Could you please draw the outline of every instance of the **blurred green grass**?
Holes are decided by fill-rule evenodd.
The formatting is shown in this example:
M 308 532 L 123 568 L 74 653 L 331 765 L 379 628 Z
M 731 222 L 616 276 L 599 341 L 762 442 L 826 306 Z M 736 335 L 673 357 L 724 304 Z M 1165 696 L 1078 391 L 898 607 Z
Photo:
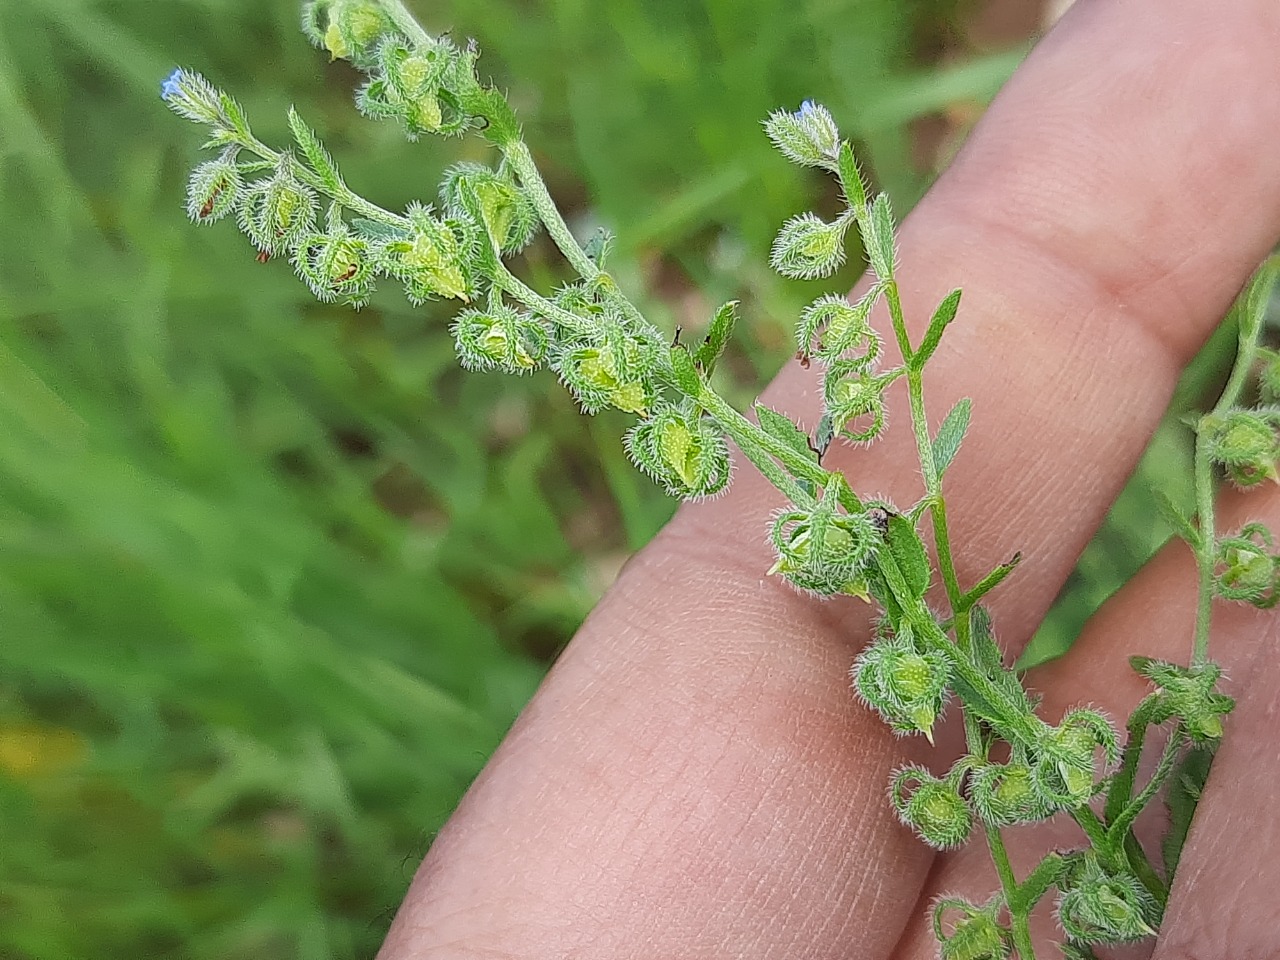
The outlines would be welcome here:
M 162 109 L 157 84 L 176 62 L 200 70 L 241 97 L 263 139 L 281 141 L 290 102 L 322 132 L 353 186 L 391 207 L 431 192 L 442 167 L 481 146 L 409 145 L 350 108 L 351 74 L 310 49 L 297 33 L 293 0 L 34 0 L 0 6 L 0 794 L 0 958 L 316 958 L 371 956 L 430 838 L 626 554 L 653 536 L 672 506 L 624 462 L 620 420 L 580 418 L 550 378 L 519 380 L 458 374 L 441 312 L 415 310 L 388 294 L 360 314 L 315 305 L 283 264 L 260 265 L 232 227 L 198 231 L 184 221 L 180 195 L 199 135 Z M 774 158 L 757 126 L 768 110 L 816 95 L 829 104 L 901 211 L 917 200 L 934 171 L 917 160 L 921 123 L 958 104 L 973 114 L 1015 67 L 1024 46 L 975 47 L 962 27 L 969 5 L 943 0 L 543 0 L 456 0 L 419 6 L 430 26 L 480 38 L 487 70 L 511 93 L 554 190 L 579 226 L 603 221 L 620 232 L 619 272 L 661 322 L 700 321 L 715 303 L 738 296 L 754 319 L 733 359 L 731 391 L 747 399 L 787 353 L 790 320 L 806 291 L 772 279 L 760 265 L 775 225 L 813 196 L 819 184 Z M 1150 511 L 1140 493 L 1113 529 L 1142 536 L 1107 550 L 1045 635 L 1049 651 L 1148 546 Z M 543 282 L 557 275 L 549 250 L 535 246 L 525 267 Z M 1173 436 L 1155 473 L 1182 454 Z

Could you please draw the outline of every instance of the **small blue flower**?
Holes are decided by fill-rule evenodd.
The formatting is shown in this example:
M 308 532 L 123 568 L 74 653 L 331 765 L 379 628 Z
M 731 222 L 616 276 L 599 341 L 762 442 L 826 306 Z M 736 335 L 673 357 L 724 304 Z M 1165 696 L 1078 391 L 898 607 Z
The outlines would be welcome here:
M 809 99 L 804 101 L 796 115 L 799 120 L 803 121 L 812 117 L 821 109 L 813 100 Z
M 163 82 L 161 88 L 161 97 L 165 100 L 170 100 L 180 95 L 182 91 L 181 86 L 184 74 L 182 68 L 176 68 Z

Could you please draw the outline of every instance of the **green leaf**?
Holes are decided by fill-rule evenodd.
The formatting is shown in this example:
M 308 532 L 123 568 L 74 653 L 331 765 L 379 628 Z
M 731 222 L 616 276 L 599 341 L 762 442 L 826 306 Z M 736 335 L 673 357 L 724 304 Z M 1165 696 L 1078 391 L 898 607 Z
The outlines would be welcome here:
M 923 596 L 929 586 L 931 575 L 931 568 L 925 548 L 911 521 L 899 514 L 889 516 L 886 534 L 886 542 L 889 550 L 902 574 L 908 589 L 916 599 Z
M 304 122 L 294 108 L 290 107 L 288 118 L 289 126 L 301 152 L 308 164 L 324 182 L 331 192 L 340 192 L 344 185 L 333 160 L 309 126 Z
M 407 231 L 379 221 L 356 217 L 351 220 L 351 226 L 361 236 L 372 241 L 381 241 L 410 240 L 411 234 Z
M 839 179 L 846 198 L 855 214 L 860 218 L 865 215 L 867 206 L 865 186 L 850 144 L 846 141 L 842 143 L 838 160 Z
M 961 290 L 957 289 L 947 295 L 935 310 L 923 340 L 910 360 L 916 369 L 920 369 L 934 353 L 946 328 L 955 318 L 961 298 Z
M 892 280 L 894 275 L 895 249 L 894 221 L 889 199 L 886 193 L 878 194 L 870 207 L 867 216 L 859 221 L 863 234 L 863 238 L 870 264 L 877 277 L 882 280 Z
M 732 334 L 737 321 L 737 313 L 738 301 L 730 301 L 719 308 L 712 320 L 706 337 L 695 353 L 695 362 L 704 372 L 707 377 L 711 376 Z
M 974 603 L 999 585 L 1011 573 L 1016 569 L 1023 559 L 1021 552 L 1016 552 L 1010 561 L 996 567 L 966 594 L 964 600 L 966 605 Z
M 1004 671 L 1003 655 L 995 639 L 990 615 L 986 608 L 976 604 L 970 611 L 970 634 L 973 645 L 975 662 L 982 666 L 989 675 L 994 675 Z
M 1156 504 L 1163 519 L 1172 528 L 1173 532 L 1194 548 L 1200 545 L 1200 534 L 1185 514 L 1172 500 L 1164 490 L 1156 489 L 1153 491 Z
M 599 227 L 584 247 L 584 252 L 595 264 L 599 269 L 603 270 L 613 247 L 615 238 L 612 232 L 603 227 Z
M 1170 780 L 1166 793 L 1166 803 L 1169 813 L 1169 826 L 1162 845 L 1162 852 L 1167 876 L 1174 876 L 1197 807 L 1209 774 L 1214 754 L 1213 747 L 1201 747 L 1192 750 L 1182 759 Z
M 971 413 L 971 402 L 969 398 L 963 398 L 953 407 L 944 420 L 932 444 L 933 456 L 937 472 L 940 478 L 954 459 L 970 423 Z
M 673 344 L 670 350 L 670 357 L 676 386 L 687 395 L 696 398 L 702 390 L 702 381 L 695 366 L 693 357 L 687 349 L 681 344 Z
M 808 436 L 789 418 L 757 402 L 755 408 L 761 428 L 771 437 L 779 441 L 812 462 L 818 463 L 818 455 L 811 447 Z
M 815 443 L 821 455 L 825 453 L 835 438 L 836 428 L 834 421 L 829 412 L 822 415 L 815 433 Z

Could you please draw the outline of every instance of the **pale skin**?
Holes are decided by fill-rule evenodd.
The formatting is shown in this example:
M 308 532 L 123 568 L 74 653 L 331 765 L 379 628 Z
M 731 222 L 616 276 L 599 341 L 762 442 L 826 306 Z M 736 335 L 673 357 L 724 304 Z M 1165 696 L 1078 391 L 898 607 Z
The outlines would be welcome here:
M 851 695 L 846 670 L 867 639 L 870 609 L 856 600 L 819 603 L 766 576 L 765 520 L 782 498 L 743 462 L 723 499 L 689 506 L 629 566 L 583 627 L 427 855 L 379 957 L 383 960 L 470 958 L 910 960 L 935 956 L 926 906 L 943 892 L 983 899 L 998 886 L 984 843 L 937 855 L 898 823 L 885 798 L 889 772 L 909 759 L 945 766 L 963 744 L 951 710 L 932 752 L 920 738 L 898 739 Z M 965 289 L 961 311 L 925 379 L 933 426 L 960 396 L 973 398 L 974 424 L 945 485 L 960 578 L 968 586 L 1020 549 L 1026 561 L 989 599 L 1002 645 L 1015 654 L 1034 630 L 1149 439 L 1181 370 L 1280 236 L 1280 7 L 1273 0 L 1081 0 L 1019 70 L 947 173 L 903 225 L 899 274 L 908 318 L 917 339 L 933 307 L 953 286 Z M 1280 736 L 1280 615 L 1224 604 L 1215 611 L 1212 655 L 1226 666 L 1228 691 L 1239 698 L 1183 860 L 1155 957 L 1246 960 L 1280 955 Z M 1174 544 L 1104 607 L 1068 656 L 1028 675 L 1051 717 L 1083 701 L 1123 718 L 1145 691 L 1125 661 L 1134 652 L 1186 662 L 1191 649 L 1196 577 L 1189 551 Z M 922 492 L 903 396 L 891 394 L 890 432 L 874 447 L 834 449 L 828 459 L 857 489 L 909 504 Z M 765 392 L 766 401 L 810 425 L 819 415 L 816 374 L 791 364 Z M 1021 876 L 1046 849 L 1078 843 L 1074 825 L 1057 821 L 1009 834 L 1015 868 Z M 1222 497 L 1223 526 L 1258 517 L 1280 528 L 1280 489 Z M 1033 918 L 1039 957 L 1056 957 L 1051 911 Z

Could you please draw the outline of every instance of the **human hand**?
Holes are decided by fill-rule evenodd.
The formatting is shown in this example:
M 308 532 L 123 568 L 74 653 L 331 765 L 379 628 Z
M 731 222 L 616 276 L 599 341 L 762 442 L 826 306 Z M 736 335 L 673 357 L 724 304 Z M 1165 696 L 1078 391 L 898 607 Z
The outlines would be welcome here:
M 850 694 L 846 670 L 867 636 L 868 609 L 855 601 L 819 603 L 766 576 L 765 518 L 782 499 L 745 465 L 724 499 L 685 507 L 593 613 L 433 847 L 380 954 L 381 958 L 915 958 L 935 955 L 925 907 L 935 895 L 956 892 L 982 899 L 998 885 L 980 845 L 937 855 L 901 826 L 884 796 L 890 772 L 907 760 L 945 765 L 961 748 L 955 724 L 940 728 L 937 753 L 895 737 Z M 1180 371 L 1280 234 L 1280 180 L 1271 157 L 1280 144 L 1280 85 L 1275 64 L 1280 12 L 1269 0 L 1210 5 L 1184 0 L 1082 0 L 1019 70 L 951 169 L 902 227 L 903 297 L 908 316 L 922 323 L 949 288 L 965 288 L 963 311 L 929 370 L 934 410 L 971 396 L 975 423 L 948 480 L 948 501 L 961 578 L 970 582 L 1020 549 L 1027 560 L 990 601 L 1001 641 L 1015 654 L 1043 615 L 1149 438 Z M 1280 882 L 1280 829 L 1268 803 L 1280 776 L 1280 752 L 1266 726 L 1276 707 L 1280 668 L 1262 655 L 1275 619 L 1244 607 L 1216 616 L 1214 648 L 1240 696 L 1180 868 L 1157 957 L 1265 957 L 1280 951 L 1275 885 Z M 1146 690 L 1125 664 L 1130 653 L 1186 659 L 1195 593 L 1190 553 L 1173 545 L 1100 612 L 1068 656 L 1030 675 L 1051 719 L 1082 699 L 1125 715 Z M 874 449 L 833 449 L 827 463 L 845 469 L 856 488 L 909 502 L 920 490 L 910 438 L 892 430 Z M 767 391 L 768 403 L 811 424 L 819 408 L 815 377 L 793 365 Z M 1046 847 L 1075 843 L 1074 825 L 1057 821 L 1012 832 L 1015 868 L 1024 872 Z M 1223 505 L 1227 516 L 1280 510 L 1275 495 L 1254 494 L 1246 506 Z M 1037 914 L 1039 940 L 1053 939 L 1053 917 Z

